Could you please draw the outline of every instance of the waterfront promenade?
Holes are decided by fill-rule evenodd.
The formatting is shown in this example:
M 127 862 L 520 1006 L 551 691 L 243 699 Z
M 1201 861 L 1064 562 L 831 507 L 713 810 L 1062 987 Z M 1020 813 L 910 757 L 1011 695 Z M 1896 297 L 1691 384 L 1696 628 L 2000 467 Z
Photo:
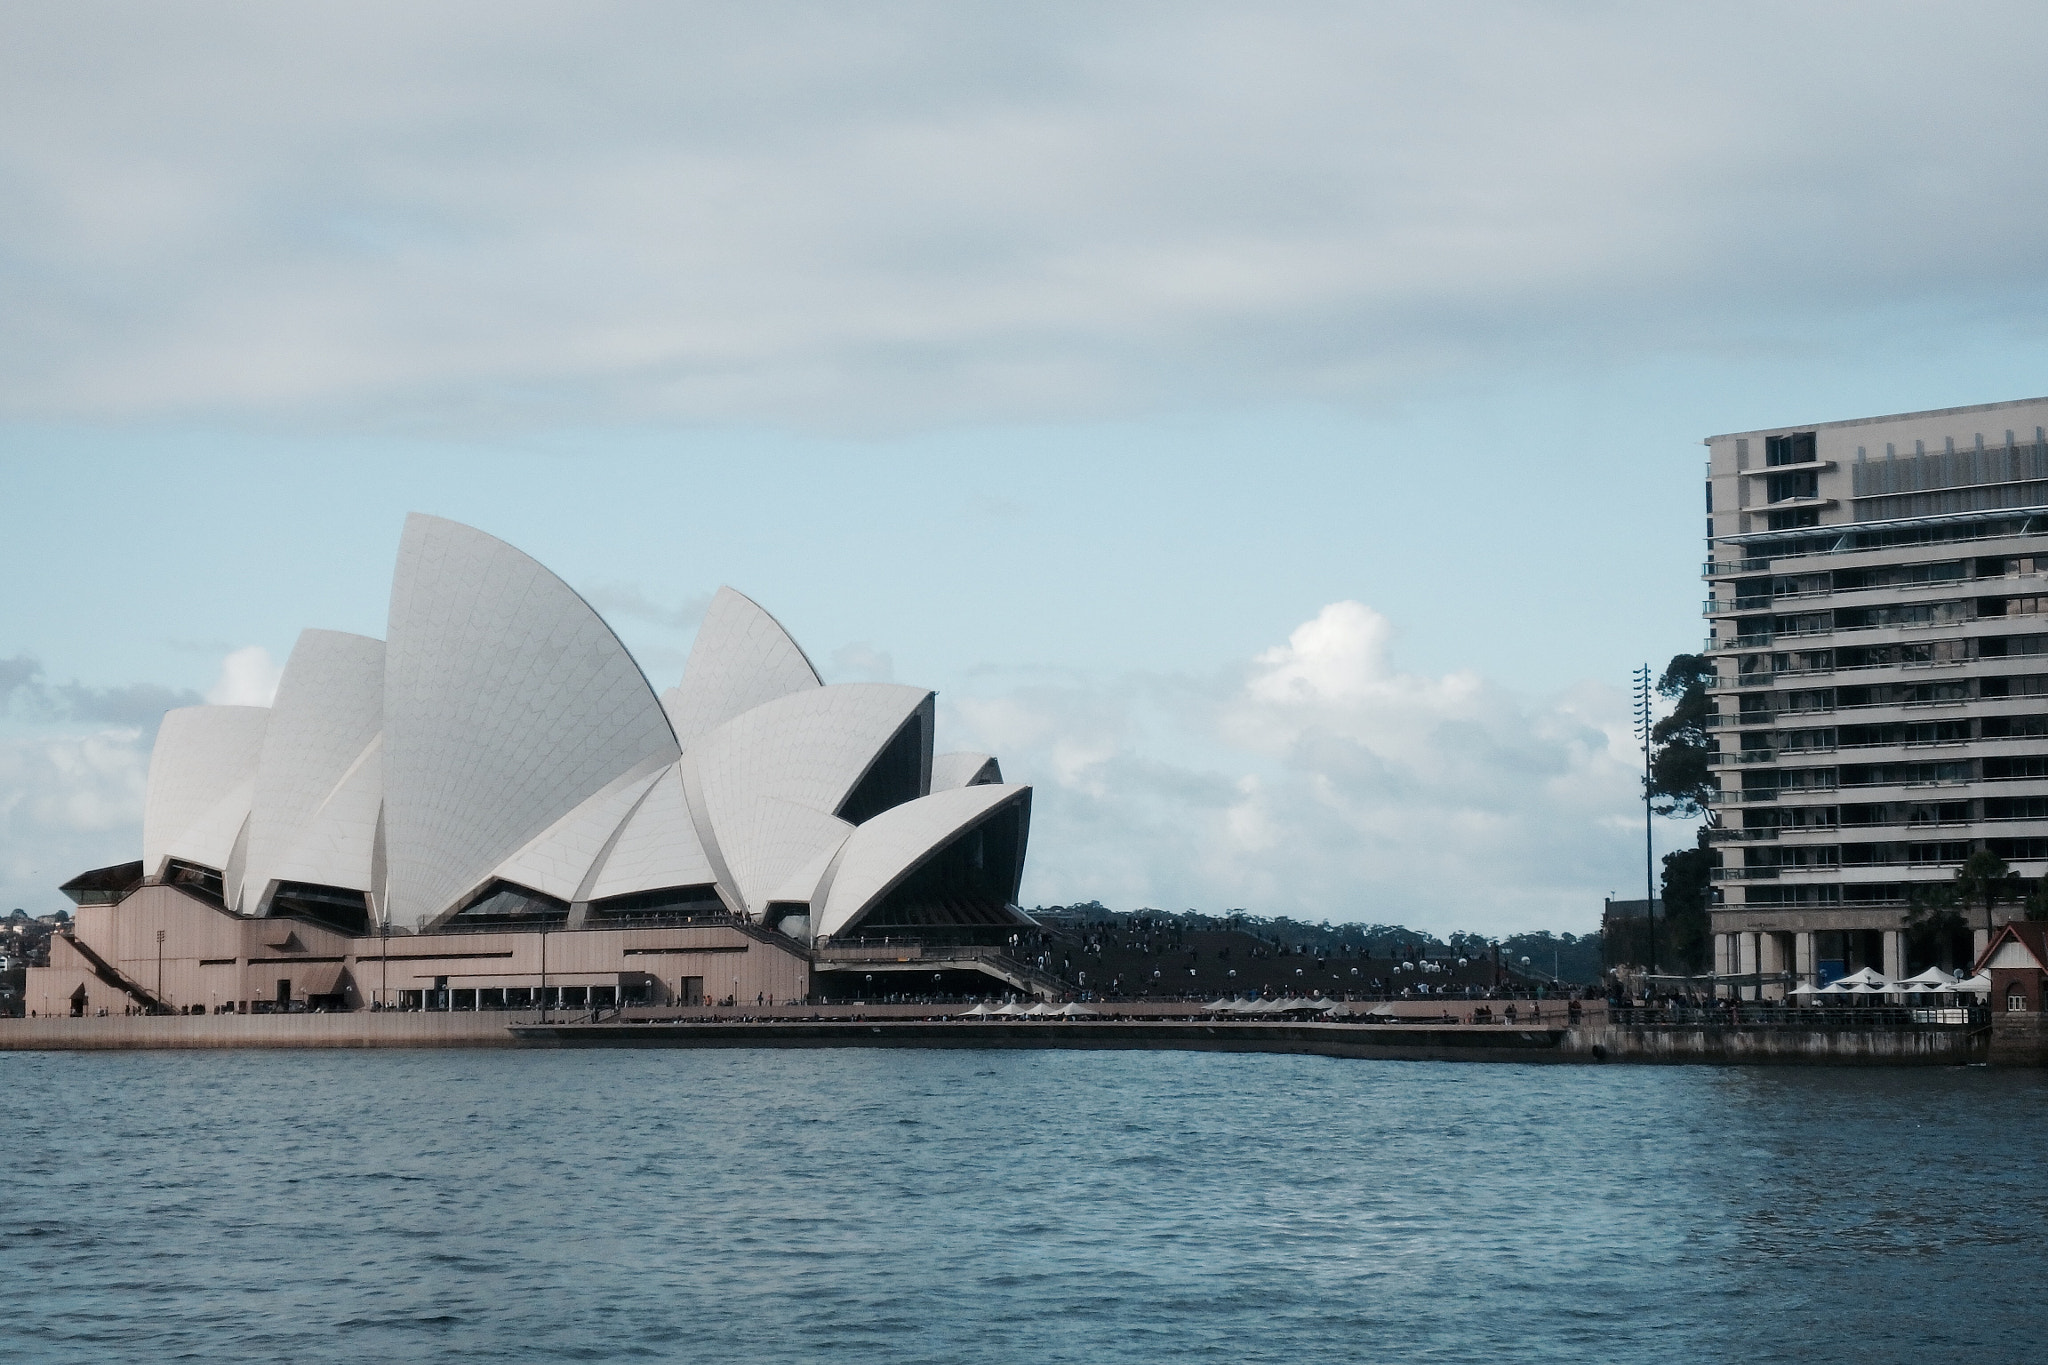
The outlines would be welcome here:
M 520 1046 L 511 1029 L 551 1022 L 557 1026 L 590 1019 L 587 1013 L 556 1010 L 545 1018 L 536 1010 L 370 1011 L 195 1015 L 122 1015 L 0 1019 L 0 1050 L 162 1048 Z M 860 1022 L 917 1023 L 952 1029 L 1003 1027 L 954 1018 L 964 1007 L 958 1003 L 916 1003 L 638 1008 L 603 1013 L 607 1024 L 719 1026 L 755 1031 L 765 1038 L 764 1025 L 845 1024 Z M 1200 1017 L 1197 1001 L 1133 1001 L 1098 1007 L 1104 1019 L 1139 1021 L 1188 1020 Z M 1386 1006 L 1398 1019 L 1442 1025 L 1446 1011 L 1438 1003 L 1396 1002 Z M 1567 1014 L 1563 1002 L 1544 1002 L 1535 1021 L 1544 1026 L 1562 1024 Z M 1017 1027 L 1037 1029 L 1073 1027 L 1073 1021 L 1032 1021 Z M 1582 1008 L 1598 1012 L 1605 1007 L 1592 1001 Z M 1241 1027 L 1277 1028 L 1281 1024 L 1246 1024 Z M 1454 1015 L 1463 1020 L 1470 1008 Z
M 1516 1021 L 1470 1022 L 1469 1012 L 1446 1020 L 1442 1008 L 1405 1002 L 1391 1021 L 1234 1020 L 1191 1016 L 1187 1002 L 1135 1002 L 1093 1018 L 976 1020 L 952 1017 L 959 1007 L 909 1004 L 740 1010 L 705 1008 L 543 1019 L 537 1012 L 485 1011 L 57 1018 L 0 1021 L 0 1051 L 41 1050 L 479 1048 L 914 1048 L 1020 1050 L 1151 1050 L 1288 1053 L 1364 1059 L 1603 1064 L 1962 1065 L 1991 1060 L 1989 1028 L 1970 1022 L 1914 1023 L 1817 1010 L 1807 1019 L 1783 1014 L 1726 1023 L 1624 1011 L 1615 1018 L 1598 1002 L 1584 1002 L 1575 1021 L 1560 1002 Z

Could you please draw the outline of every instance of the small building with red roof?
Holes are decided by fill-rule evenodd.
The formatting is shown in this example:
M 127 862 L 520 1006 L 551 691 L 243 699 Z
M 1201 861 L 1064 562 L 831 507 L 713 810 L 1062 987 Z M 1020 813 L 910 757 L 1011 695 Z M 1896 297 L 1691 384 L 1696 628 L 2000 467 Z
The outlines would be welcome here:
M 2010 1065 L 2048 1065 L 2048 1015 L 2043 1014 L 2048 1002 L 2048 922 L 2014 921 L 1997 928 L 1973 966 L 1990 977 L 1991 1061 Z

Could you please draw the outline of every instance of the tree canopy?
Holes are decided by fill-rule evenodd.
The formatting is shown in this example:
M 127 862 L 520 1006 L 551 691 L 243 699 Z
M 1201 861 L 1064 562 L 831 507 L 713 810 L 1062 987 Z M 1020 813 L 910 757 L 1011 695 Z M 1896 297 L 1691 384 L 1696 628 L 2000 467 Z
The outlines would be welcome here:
M 1713 709 L 1707 690 L 1715 671 L 1713 661 L 1703 655 L 1682 654 L 1672 657 L 1657 684 L 1659 694 L 1676 702 L 1673 710 L 1652 728 L 1649 791 L 1657 814 L 1696 818 L 1706 813 L 1716 782 L 1709 763 L 1715 746 L 1708 724 Z

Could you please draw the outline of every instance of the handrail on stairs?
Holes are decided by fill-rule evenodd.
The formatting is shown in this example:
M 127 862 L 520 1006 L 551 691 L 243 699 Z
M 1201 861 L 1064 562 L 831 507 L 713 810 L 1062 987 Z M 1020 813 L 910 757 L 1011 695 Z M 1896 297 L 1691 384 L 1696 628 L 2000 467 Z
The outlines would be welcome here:
M 68 928 L 61 931 L 66 939 L 86 960 L 103 983 L 119 989 L 152 1011 L 170 1012 L 169 1003 L 159 999 L 145 987 L 128 976 L 89 945 L 77 937 L 74 931 Z

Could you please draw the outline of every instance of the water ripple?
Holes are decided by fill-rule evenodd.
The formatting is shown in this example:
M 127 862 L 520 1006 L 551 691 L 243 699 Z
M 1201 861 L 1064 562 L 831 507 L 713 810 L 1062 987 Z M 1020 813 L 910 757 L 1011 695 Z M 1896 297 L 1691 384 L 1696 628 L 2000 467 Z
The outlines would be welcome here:
M 1926 1339 L 1995 1362 L 2034 1354 L 2022 1296 L 1982 1290 L 2022 1282 L 2048 1249 L 2048 1191 L 2019 1175 L 2039 1168 L 2048 1078 L 1977 1070 L 1898 1072 L 1469 1066 L 1186 1054 L 733 1051 L 590 1053 L 0 1054 L 12 1179 L 0 1188 L 9 1257 L 0 1343 L 8 1360 L 566 1360 L 1120 1362 L 1383 1358 L 1404 1361 L 1799 1361 L 1878 1304 L 1893 1330 L 1858 1335 L 1858 1361 L 1921 1360 Z

